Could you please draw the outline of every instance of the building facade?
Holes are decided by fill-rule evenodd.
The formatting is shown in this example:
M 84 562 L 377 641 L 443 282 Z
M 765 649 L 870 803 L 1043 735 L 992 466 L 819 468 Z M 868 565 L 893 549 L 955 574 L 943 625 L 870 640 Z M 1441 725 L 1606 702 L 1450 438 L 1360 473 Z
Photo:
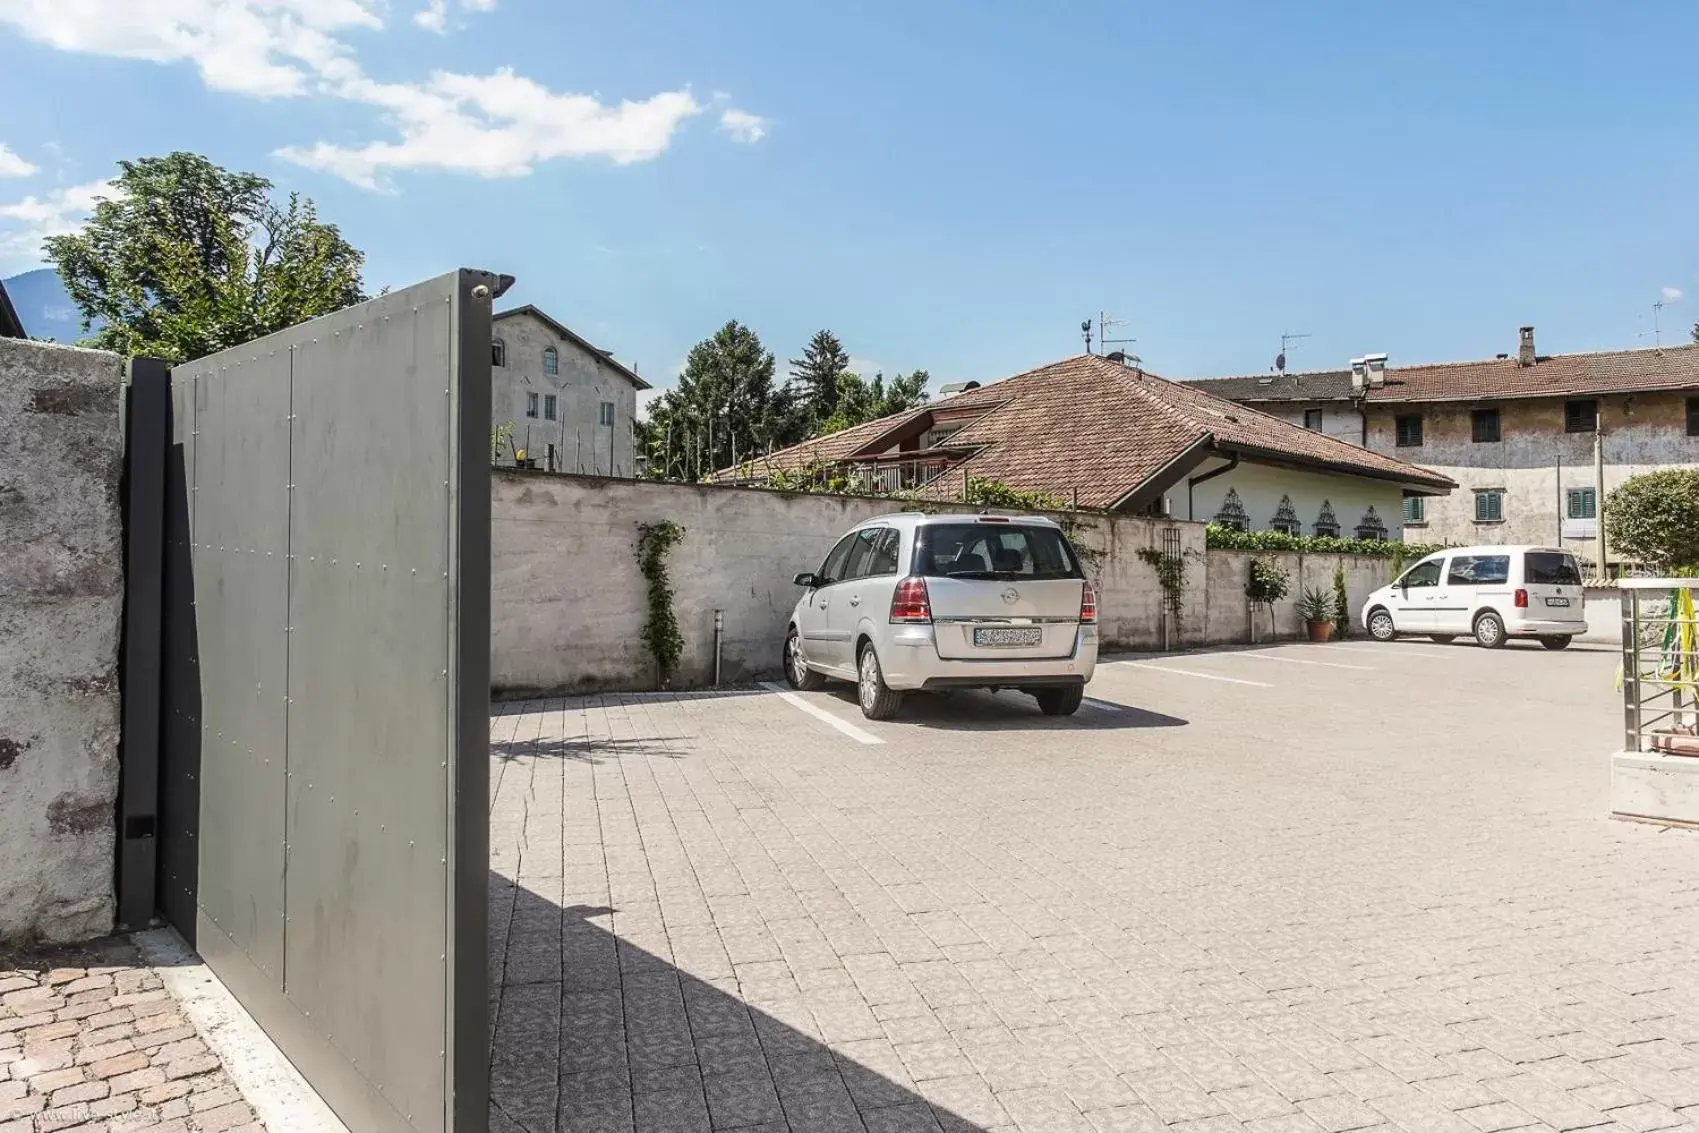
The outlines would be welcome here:
M 603 476 L 628 477 L 636 475 L 635 427 L 638 391 L 650 388 L 636 373 L 538 309 L 529 305 L 493 316 L 492 421 L 497 433 L 494 461 L 498 466 L 519 466 Z
M 1457 482 L 1458 490 L 1441 497 L 1405 496 L 1402 518 L 1408 541 L 1454 544 L 1545 544 L 1562 546 L 1595 567 L 1601 497 L 1634 475 L 1672 466 L 1699 466 L 1699 345 L 1555 355 L 1537 354 L 1533 327 L 1521 327 L 1516 351 L 1482 361 L 1388 367 L 1383 354 L 1354 359 L 1350 370 L 1312 374 L 1198 380 L 1189 384 L 1343 439 L 1353 439 L 1371 451 L 1429 468 Z M 1626 565 L 1606 544 L 1612 570 Z

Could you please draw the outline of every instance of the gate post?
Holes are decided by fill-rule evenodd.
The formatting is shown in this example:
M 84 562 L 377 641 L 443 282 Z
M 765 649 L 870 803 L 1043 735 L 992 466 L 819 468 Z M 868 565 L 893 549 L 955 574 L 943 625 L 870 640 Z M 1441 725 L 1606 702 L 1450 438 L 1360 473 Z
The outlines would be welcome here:
M 125 568 L 121 694 L 120 783 L 116 876 L 118 928 L 131 931 L 148 927 L 156 908 L 158 781 L 160 748 L 165 468 L 170 436 L 170 392 L 168 367 L 158 358 L 132 358 L 128 364 L 124 395 L 124 458 L 123 497 Z

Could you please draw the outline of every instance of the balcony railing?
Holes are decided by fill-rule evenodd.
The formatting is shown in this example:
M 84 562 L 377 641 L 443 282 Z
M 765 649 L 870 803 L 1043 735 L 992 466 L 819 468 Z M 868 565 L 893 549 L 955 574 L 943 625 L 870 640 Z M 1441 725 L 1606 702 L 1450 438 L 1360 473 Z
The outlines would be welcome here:
M 1699 579 L 1635 578 L 1620 580 L 1622 620 L 1622 687 L 1624 714 L 1624 751 L 1699 755 L 1699 618 L 1694 617 L 1695 599 L 1699 597 Z

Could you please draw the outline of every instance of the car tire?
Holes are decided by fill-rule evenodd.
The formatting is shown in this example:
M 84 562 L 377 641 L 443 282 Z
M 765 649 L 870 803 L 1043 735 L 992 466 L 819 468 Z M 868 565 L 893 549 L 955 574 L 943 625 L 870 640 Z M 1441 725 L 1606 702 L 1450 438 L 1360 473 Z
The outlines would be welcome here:
M 1077 712 L 1083 700 L 1083 685 L 1070 685 L 1068 686 L 1036 689 L 1032 693 L 1042 713 L 1047 716 L 1072 716 Z
M 1371 637 L 1380 642 L 1388 642 L 1394 640 L 1397 636 L 1395 624 L 1390 613 L 1381 607 L 1370 612 L 1368 620 L 1368 630 Z
M 793 690 L 813 692 L 822 689 L 826 682 L 825 677 L 808 668 L 800 648 L 799 631 L 793 626 L 786 637 L 783 653 L 783 662 L 786 681 Z
M 1501 648 L 1505 643 L 1507 637 L 1502 619 L 1496 613 L 1488 612 L 1480 615 L 1474 623 L 1474 635 L 1478 644 L 1484 648 L 1493 649 Z
M 1455 640 L 1456 635 L 1452 634 L 1432 634 L 1430 637 L 1432 641 L 1442 645 L 1449 644 Z
M 860 707 L 865 717 L 874 720 L 887 720 L 893 718 L 899 711 L 903 698 L 903 693 L 890 689 L 885 683 L 880 664 L 875 650 L 870 643 L 863 647 L 858 662 L 857 694 Z
M 1568 647 L 1572 639 L 1571 635 L 1544 635 L 1539 638 L 1540 643 L 1547 649 L 1555 651 L 1564 649 Z

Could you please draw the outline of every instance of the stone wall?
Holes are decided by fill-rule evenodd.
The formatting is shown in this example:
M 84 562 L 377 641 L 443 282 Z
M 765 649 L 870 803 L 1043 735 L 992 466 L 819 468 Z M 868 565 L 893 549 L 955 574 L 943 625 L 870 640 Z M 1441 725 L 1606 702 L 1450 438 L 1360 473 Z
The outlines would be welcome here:
M 713 679 L 714 612 L 723 613 L 722 681 L 735 682 L 778 673 L 785 625 L 798 595 L 792 576 L 816 569 L 838 538 L 857 522 L 902 508 L 890 500 L 774 492 L 714 485 L 686 485 L 499 470 L 492 475 L 492 683 L 496 695 L 655 687 L 654 664 L 640 641 L 648 607 L 635 553 L 638 525 L 670 519 L 686 531 L 668 561 L 685 646 L 675 686 L 705 685 Z M 1171 647 L 1249 641 L 1245 588 L 1252 553 L 1205 550 L 1203 525 L 1133 517 L 1082 515 L 1062 518 L 1074 527 L 1072 538 L 1092 560 L 1105 650 L 1155 650 L 1163 644 L 1163 596 L 1154 570 L 1138 552 L 1160 547 L 1164 528 L 1177 528 L 1188 567 L 1180 614 L 1168 628 Z M 1292 597 L 1275 609 L 1275 635 L 1290 638 L 1304 633 L 1295 609 L 1304 584 L 1329 589 L 1338 555 L 1271 555 L 1292 573 Z M 1386 560 L 1345 558 L 1354 608 L 1389 578 Z M 1259 640 L 1270 637 L 1266 611 L 1257 625 Z
M 119 410 L 121 363 L 113 354 L 0 338 L 0 941 L 33 938 L 66 942 L 99 935 L 112 928 L 119 699 L 117 672 L 123 579 L 120 502 L 121 440 Z

